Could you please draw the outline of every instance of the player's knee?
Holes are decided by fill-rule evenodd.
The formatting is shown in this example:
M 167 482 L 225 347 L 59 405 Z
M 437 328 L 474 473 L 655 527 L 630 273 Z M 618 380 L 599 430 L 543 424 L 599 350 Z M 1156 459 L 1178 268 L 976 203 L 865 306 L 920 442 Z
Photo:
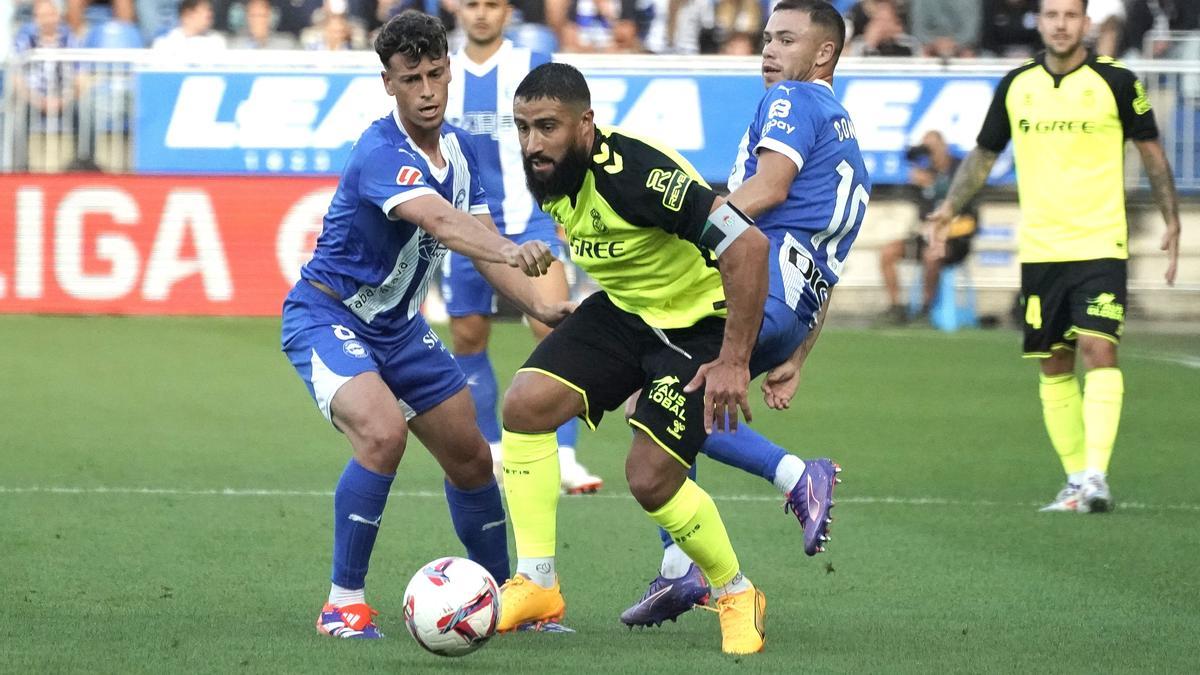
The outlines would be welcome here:
M 502 410 L 503 425 L 507 429 L 518 432 L 533 433 L 552 431 L 572 416 L 562 412 L 563 404 L 563 396 L 548 378 L 527 373 L 518 373 L 505 395 Z
M 641 507 L 648 512 L 658 510 L 674 496 L 686 478 L 685 470 L 673 459 L 655 448 L 653 453 L 639 452 L 636 448 L 627 459 L 625 469 L 630 491 Z
M 407 442 L 408 430 L 405 425 L 380 421 L 361 426 L 352 437 L 356 457 L 366 468 L 382 473 L 394 473 L 402 458 Z
M 1110 341 L 1100 338 L 1080 340 L 1079 346 L 1084 362 L 1085 367 L 1090 370 L 1096 368 L 1116 367 L 1117 363 L 1117 346 Z
M 489 484 L 494 480 L 491 452 L 489 446 L 482 436 L 477 434 L 477 441 L 473 442 L 473 448 L 457 456 L 450 462 L 443 461 L 443 468 L 449 481 L 457 488 L 461 490 L 473 490 Z

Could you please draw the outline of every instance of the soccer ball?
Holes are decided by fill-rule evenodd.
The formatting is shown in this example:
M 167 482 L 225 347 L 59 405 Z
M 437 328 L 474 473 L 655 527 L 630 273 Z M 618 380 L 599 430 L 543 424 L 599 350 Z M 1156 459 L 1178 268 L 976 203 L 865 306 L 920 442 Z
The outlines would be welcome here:
M 421 568 L 411 579 L 404 593 L 404 617 L 407 628 L 419 645 L 430 652 L 443 656 L 462 656 L 470 653 L 482 646 L 495 634 L 500 613 L 499 592 L 495 580 L 483 567 L 470 560 L 457 557 L 445 557 L 432 561 Z

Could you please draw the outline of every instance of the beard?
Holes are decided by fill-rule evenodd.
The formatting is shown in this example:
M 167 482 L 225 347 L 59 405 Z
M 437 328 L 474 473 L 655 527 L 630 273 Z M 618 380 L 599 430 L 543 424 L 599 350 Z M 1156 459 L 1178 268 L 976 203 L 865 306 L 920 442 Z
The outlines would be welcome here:
M 540 177 L 533 172 L 531 161 L 532 157 L 522 157 L 527 187 L 539 205 L 543 204 L 549 199 L 575 193 L 579 188 L 590 165 L 590 149 L 580 146 L 572 146 L 565 154 L 562 160 L 554 163 L 552 170 L 544 177 Z M 536 155 L 541 159 L 546 159 L 544 155 Z

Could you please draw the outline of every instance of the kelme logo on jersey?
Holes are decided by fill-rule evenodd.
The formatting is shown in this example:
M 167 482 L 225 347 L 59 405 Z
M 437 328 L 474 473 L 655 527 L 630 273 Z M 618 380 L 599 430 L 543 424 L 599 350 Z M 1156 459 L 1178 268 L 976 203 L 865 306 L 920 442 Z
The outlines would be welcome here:
M 1033 122 L 1022 118 L 1018 123 L 1018 128 L 1024 133 L 1032 132 L 1037 133 L 1077 133 L 1090 134 L 1095 132 L 1097 124 L 1093 121 L 1073 120 L 1041 120 Z
M 1088 301 L 1087 314 L 1093 316 L 1112 320 L 1120 322 L 1124 322 L 1124 308 L 1122 304 L 1116 302 L 1116 296 L 1112 293 L 1101 293 Z

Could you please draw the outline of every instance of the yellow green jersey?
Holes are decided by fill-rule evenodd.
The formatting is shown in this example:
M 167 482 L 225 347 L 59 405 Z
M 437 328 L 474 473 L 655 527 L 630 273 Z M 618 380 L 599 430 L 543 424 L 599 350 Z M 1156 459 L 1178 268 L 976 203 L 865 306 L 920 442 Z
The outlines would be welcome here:
M 549 199 L 542 206 L 566 232 L 573 262 L 596 282 L 619 309 L 639 316 L 652 328 L 671 329 L 691 326 L 704 317 L 726 315 L 724 289 L 708 240 L 705 227 L 716 195 L 692 166 L 675 151 L 612 128 L 596 128 L 590 165 L 576 194 Z
M 1124 148 L 1126 139 L 1151 140 L 1159 136 L 1145 87 L 1130 70 L 1113 58 L 1090 55 L 1078 68 L 1059 76 L 1046 70 L 1044 53 L 1009 72 L 999 84 L 977 141 L 980 147 L 999 154 L 1012 141 L 1022 219 L 1019 237 L 1020 262 L 1056 262 L 1128 257 L 1124 183 Z

